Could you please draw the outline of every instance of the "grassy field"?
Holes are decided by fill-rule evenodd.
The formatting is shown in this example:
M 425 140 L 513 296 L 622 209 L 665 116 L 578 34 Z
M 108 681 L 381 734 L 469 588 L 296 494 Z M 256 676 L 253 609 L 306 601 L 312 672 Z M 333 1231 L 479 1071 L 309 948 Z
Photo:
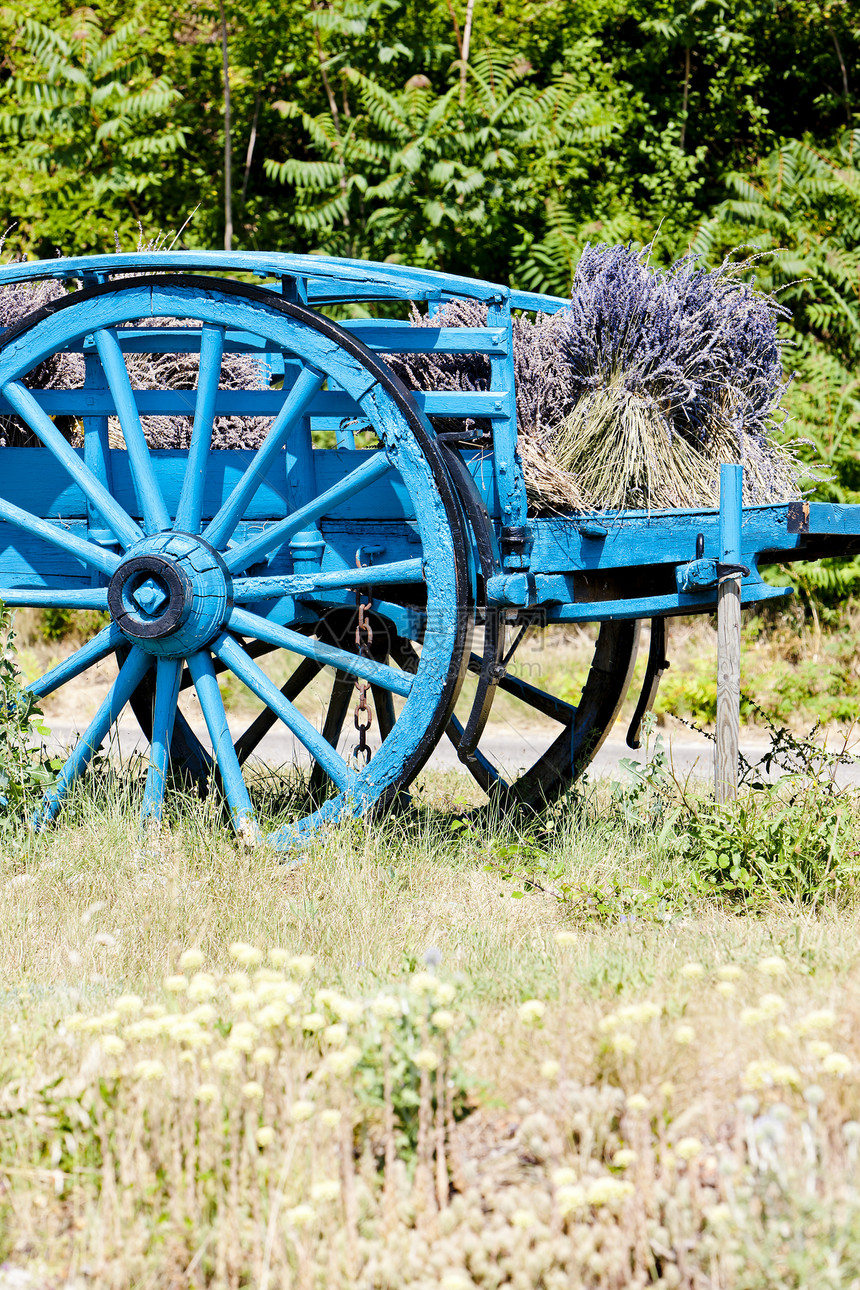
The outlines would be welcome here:
M 460 778 L 427 778 L 400 815 L 332 829 L 291 866 L 267 851 L 239 851 L 212 803 L 173 802 L 172 823 L 142 846 L 134 814 L 135 783 L 118 784 L 108 769 L 93 796 L 81 795 L 60 826 L 37 840 L 6 832 L 0 853 L 0 1287 L 407 1287 L 411 1290 L 596 1287 L 846 1287 L 860 1285 L 860 966 L 857 876 L 859 801 L 829 788 L 826 773 L 747 794 L 738 806 L 717 813 L 691 785 L 675 785 L 657 760 L 641 781 L 588 785 L 545 815 L 503 819 L 471 806 Z

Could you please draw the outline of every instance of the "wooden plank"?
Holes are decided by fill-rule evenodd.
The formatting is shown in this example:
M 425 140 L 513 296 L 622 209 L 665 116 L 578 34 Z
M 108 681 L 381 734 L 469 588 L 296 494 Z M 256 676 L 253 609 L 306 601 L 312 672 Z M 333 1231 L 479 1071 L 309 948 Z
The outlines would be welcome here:
M 389 298 L 426 299 L 429 293 L 447 293 L 482 300 L 501 292 L 507 292 L 507 288 L 473 279 L 405 266 L 297 254 L 245 252 L 172 251 L 157 253 L 113 253 L 108 255 L 64 258 L 4 266 L 0 282 L 18 282 L 50 277 L 66 280 L 127 273 L 146 275 L 167 271 L 185 273 L 201 271 L 255 274 L 264 277 L 303 277 L 308 279 L 308 299 L 353 298 Z
M 791 524 L 792 515 L 790 515 L 789 531 L 809 535 L 834 535 L 853 536 L 860 535 L 860 506 L 856 505 L 815 502 L 791 503 L 791 510 L 796 512 L 797 507 L 805 517 L 805 522 Z
M 731 801 L 737 797 L 740 720 L 741 624 L 741 575 L 733 575 L 721 579 L 718 590 L 717 698 L 715 760 L 715 799 L 719 804 Z M 720 484 L 720 533 L 721 561 L 731 566 L 742 561 L 741 539 L 742 519 L 742 466 L 738 464 L 721 465 Z
M 656 616 L 679 616 L 703 612 L 712 612 L 717 606 L 716 593 L 712 590 L 691 596 L 672 594 L 608 601 L 604 600 L 584 601 L 571 604 L 548 604 L 545 608 L 545 621 L 549 623 L 592 622 L 638 619 Z M 792 595 L 792 588 L 772 587 L 754 579 L 741 584 L 741 604 L 751 604 Z
M 342 321 L 340 325 L 377 353 L 422 353 L 433 352 L 453 354 L 480 353 L 502 355 L 507 352 L 507 338 L 503 328 L 418 328 L 400 320 L 359 319 Z M 200 353 L 201 327 L 186 328 L 130 327 L 117 328 L 117 339 L 123 353 Z M 266 354 L 271 351 L 271 343 L 249 332 L 228 330 L 225 336 L 224 353 Z M 65 346 L 63 352 L 83 353 L 88 338 L 82 337 L 77 342 Z M 7 329 L 0 327 L 0 342 Z
M 439 416 L 488 418 L 509 416 L 513 403 L 510 393 L 504 390 L 489 392 L 414 392 L 416 404 L 427 414 Z M 69 415 L 79 417 L 117 414 L 110 390 L 53 390 L 32 391 L 36 403 L 50 416 Z M 215 416 L 242 415 L 252 417 L 272 417 L 279 411 L 291 382 L 285 381 L 285 390 L 219 390 L 215 402 Z M 194 416 L 197 390 L 134 390 L 135 402 L 140 415 L 169 415 Z M 344 391 L 321 391 L 310 406 L 310 415 L 347 417 L 364 415 L 358 403 Z M 0 396 L 0 414 L 11 414 L 13 410 L 6 399 Z
M 340 324 L 377 353 L 435 353 L 458 354 L 484 353 L 496 356 L 504 356 L 510 351 L 506 329 L 492 326 L 485 328 L 420 328 L 400 323 L 395 326 L 381 325 L 375 320 L 355 320 Z
M 572 570 L 596 570 L 654 564 L 688 562 L 695 558 L 697 534 L 703 533 L 705 558 L 719 558 L 719 512 L 705 508 L 695 510 L 652 512 L 628 512 L 621 515 L 598 517 L 606 536 L 589 537 L 585 531 L 587 517 L 564 519 L 529 519 L 533 535 L 531 565 L 537 571 L 551 573 Z M 804 537 L 787 532 L 787 504 L 744 508 L 742 534 L 743 563 L 748 564 L 764 551 L 777 558 L 780 553 L 791 554 L 802 545 Z
M 0 498 L 20 504 L 23 497 L 29 511 L 44 518 L 60 519 L 64 522 L 85 521 L 87 512 L 84 496 L 46 449 L 0 449 Z M 413 504 L 395 471 L 387 477 L 369 486 L 360 496 L 345 503 L 334 512 L 338 517 L 369 521 L 415 517 Z M 250 449 L 214 451 L 208 459 L 203 501 L 203 516 L 211 519 L 235 487 L 255 455 Z M 245 508 L 244 521 L 280 521 L 287 514 L 286 453 L 282 449 L 269 467 L 261 487 Z M 367 450 L 315 449 L 314 464 L 317 490 L 322 493 L 353 471 L 368 455 Z M 161 450 L 152 453 L 168 511 L 174 515 L 178 509 L 187 463 L 187 452 L 180 450 Z M 114 496 L 133 518 L 139 513 L 127 452 L 115 449 L 109 454 Z

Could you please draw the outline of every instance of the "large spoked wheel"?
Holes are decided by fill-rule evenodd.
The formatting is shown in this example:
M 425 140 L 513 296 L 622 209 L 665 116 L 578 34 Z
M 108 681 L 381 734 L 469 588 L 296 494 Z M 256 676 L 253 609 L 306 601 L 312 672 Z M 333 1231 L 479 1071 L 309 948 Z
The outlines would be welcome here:
M 91 586 L 69 589 L 69 575 L 28 587 L 0 587 L 0 597 L 11 604 L 107 610 L 111 621 L 98 635 L 29 687 L 42 698 L 112 654 L 120 660 L 119 673 L 94 718 L 72 751 L 41 807 L 40 822 L 51 821 L 129 703 L 135 703 L 151 740 L 142 812 L 145 822 L 161 819 L 171 756 L 217 774 L 237 833 L 256 840 L 261 835 L 242 767 L 266 730 L 280 722 L 305 754 L 315 792 L 306 811 L 268 836 L 273 845 L 287 849 L 326 821 L 364 812 L 412 780 L 445 729 L 462 681 L 471 619 L 463 528 L 451 484 L 429 425 L 399 381 L 366 348 L 333 323 L 268 291 L 224 280 L 162 276 L 110 282 L 78 292 L 29 317 L 6 336 L 0 349 L 0 388 L 6 401 L 49 451 L 88 521 L 70 524 L 42 518 L 0 494 L 0 518 L 89 570 Z M 265 353 L 283 353 L 289 375 L 264 442 L 212 504 L 211 478 L 218 454 L 209 455 L 227 331 L 260 339 Z M 124 353 L 124 324 L 142 330 L 150 319 L 179 321 L 200 351 L 197 388 L 186 393 L 193 426 L 187 456 L 149 451 Z M 108 448 L 107 417 L 84 414 L 84 451 L 72 448 L 22 379 L 54 352 L 77 348 L 87 354 L 88 385 L 109 392 L 126 452 Z M 341 473 L 317 483 L 310 449 L 309 408 L 325 386 L 357 404 L 360 417 L 378 435 L 379 449 L 351 453 Z M 342 616 L 358 589 L 396 616 L 415 610 L 432 622 L 432 639 L 413 673 L 394 667 L 380 647 L 360 649 Z M 373 540 L 374 492 L 382 482 L 411 509 L 405 551 L 361 569 L 326 542 L 326 517 L 338 508 L 355 519 L 355 545 Z M 383 739 L 366 765 L 335 746 L 355 681 L 367 681 Z M 257 720 L 237 740 L 231 735 L 217 677 L 223 671 L 237 677 L 263 705 Z M 259 522 L 258 490 L 269 489 L 285 449 L 299 472 L 299 492 L 286 497 L 285 514 Z M 211 745 L 204 747 L 178 707 L 180 693 L 193 682 Z M 298 701 L 308 685 L 325 672 L 332 678 L 326 710 L 308 715 Z M 280 688 L 256 660 L 269 651 L 288 651 L 296 665 Z
M 553 732 L 548 748 L 521 754 L 522 766 L 507 775 L 501 768 L 493 746 L 497 728 L 487 727 L 474 753 L 462 763 L 491 801 L 505 808 L 522 805 L 538 810 L 552 803 L 585 771 L 605 741 L 619 713 L 631 681 L 638 651 L 640 623 L 634 620 L 602 623 L 599 630 L 591 664 L 578 704 L 571 704 L 517 676 L 515 653 L 511 668 L 497 688 L 516 702 L 510 720 L 514 732 L 532 730 L 537 721 Z M 396 653 L 398 664 L 407 669 L 416 669 L 420 655 L 411 641 L 400 641 Z M 460 745 L 464 727 L 457 715 L 452 713 L 445 732 L 456 748 Z M 470 668 L 479 669 L 481 659 L 475 655 L 470 659 Z

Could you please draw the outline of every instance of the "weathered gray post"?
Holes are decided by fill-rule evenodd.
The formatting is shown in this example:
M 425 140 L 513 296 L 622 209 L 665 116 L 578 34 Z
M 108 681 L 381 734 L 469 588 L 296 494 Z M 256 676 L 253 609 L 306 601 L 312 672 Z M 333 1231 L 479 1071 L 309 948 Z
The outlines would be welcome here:
M 737 797 L 738 775 L 740 708 L 741 595 L 741 574 L 727 575 L 719 580 L 717 613 L 718 619 L 717 695 L 715 765 L 715 799 L 719 804 Z M 720 475 L 720 564 L 737 566 L 741 564 L 742 478 L 744 469 L 738 464 L 723 464 Z

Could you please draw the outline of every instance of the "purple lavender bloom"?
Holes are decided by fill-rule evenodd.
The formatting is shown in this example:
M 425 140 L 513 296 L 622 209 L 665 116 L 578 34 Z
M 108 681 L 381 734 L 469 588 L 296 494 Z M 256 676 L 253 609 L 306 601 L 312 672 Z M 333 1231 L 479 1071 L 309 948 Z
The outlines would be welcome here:
M 629 246 L 587 245 L 576 269 L 569 308 L 565 313 L 564 353 L 576 398 L 611 385 L 636 396 L 649 398 L 660 408 L 671 430 L 686 434 L 694 443 L 703 443 L 714 426 L 732 415 L 738 431 L 765 435 L 784 383 L 777 323 L 789 311 L 732 275 L 727 262 L 710 273 L 700 266 L 696 256 L 686 256 L 667 269 L 650 268 L 645 259 L 650 248 L 638 253 Z

